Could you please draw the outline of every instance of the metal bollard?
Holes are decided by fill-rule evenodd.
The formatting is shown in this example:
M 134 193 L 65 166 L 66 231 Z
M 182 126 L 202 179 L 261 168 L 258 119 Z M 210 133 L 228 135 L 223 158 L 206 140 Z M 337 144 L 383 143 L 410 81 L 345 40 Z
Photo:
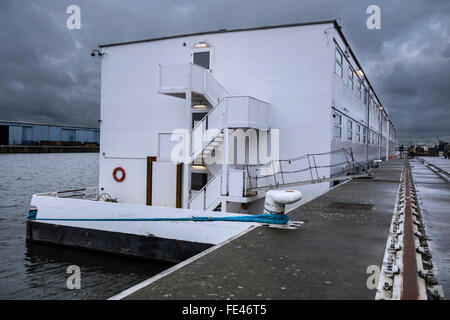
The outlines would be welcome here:
M 266 193 L 265 197 L 264 210 L 264 214 L 274 214 L 285 215 L 285 205 L 294 203 L 300 200 L 302 196 L 301 192 L 296 190 L 271 190 Z

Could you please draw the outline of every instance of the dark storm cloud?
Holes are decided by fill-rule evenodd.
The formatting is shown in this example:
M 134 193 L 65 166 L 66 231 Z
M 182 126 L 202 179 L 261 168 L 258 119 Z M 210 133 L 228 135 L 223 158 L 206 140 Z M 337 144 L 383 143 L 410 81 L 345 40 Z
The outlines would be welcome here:
M 89 57 L 90 50 L 101 44 L 185 33 L 234 28 L 340 18 L 343 30 L 398 130 L 400 142 L 410 139 L 433 139 L 437 136 L 450 136 L 450 33 L 450 1 L 413 1 L 375 1 L 353 0 L 348 1 L 302 0 L 283 1 L 241 0 L 178 1 L 170 0 L 135 0 L 131 1 L 107 0 L 66 1 L 60 0 L 3 0 L 1 4 L 0 21 L 0 119 L 73 124 L 95 126 L 99 117 L 100 85 L 99 59 Z M 81 7 L 82 30 L 67 30 L 66 25 L 66 7 L 74 3 Z M 371 3 L 381 7 L 382 30 L 370 30 L 366 28 L 367 8 Z

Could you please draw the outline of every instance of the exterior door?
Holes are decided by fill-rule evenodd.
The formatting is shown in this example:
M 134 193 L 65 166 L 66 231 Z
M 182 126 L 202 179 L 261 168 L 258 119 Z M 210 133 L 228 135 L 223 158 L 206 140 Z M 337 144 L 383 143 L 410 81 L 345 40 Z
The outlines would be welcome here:
M 181 195 L 182 179 L 182 164 L 176 164 L 169 162 L 156 161 L 156 157 L 147 157 L 147 199 L 146 204 L 148 205 L 168 207 L 178 208 L 182 207 Z
M 212 72 L 212 66 L 213 56 L 212 58 L 213 53 L 212 48 L 206 48 L 204 49 L 194 49 L 191 54 L 191 62 L 198 65 L 203 67 L 211 72 Z

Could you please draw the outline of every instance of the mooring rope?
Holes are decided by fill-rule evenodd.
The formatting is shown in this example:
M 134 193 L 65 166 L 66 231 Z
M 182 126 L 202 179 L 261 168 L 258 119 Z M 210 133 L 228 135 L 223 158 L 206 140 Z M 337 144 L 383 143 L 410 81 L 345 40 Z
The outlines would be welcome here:
M 37 210 L 30 210 L 28 218 L 29 220 L 40 221 L 182 221 L 205 222 L 219 221 L 236 222 L 252 222 L 270 224 L 287 224 L 289 221 L 289 217 L 284 214 L 273 214 L 251 215 L 247 215 L 228 217 L 206 217 L 196 216 L 181 218 L 37 218 Z

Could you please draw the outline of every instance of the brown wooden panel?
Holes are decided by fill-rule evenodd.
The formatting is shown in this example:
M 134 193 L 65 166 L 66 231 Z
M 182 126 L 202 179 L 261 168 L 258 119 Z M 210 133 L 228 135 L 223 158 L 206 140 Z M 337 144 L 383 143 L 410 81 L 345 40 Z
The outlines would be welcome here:
M 146 192 L 146 205 L 152 205 L 152 166 L 153 162 L 157 160 L 157 157 L 156 157 L 151 156 L 147 157 L 147 173 Z
M 183 165 L 184 164 L 181 163 L 177 164 L 177 175 L 176 194 L 176 208 L 181 208 L 182 206 L 182 169 Z

